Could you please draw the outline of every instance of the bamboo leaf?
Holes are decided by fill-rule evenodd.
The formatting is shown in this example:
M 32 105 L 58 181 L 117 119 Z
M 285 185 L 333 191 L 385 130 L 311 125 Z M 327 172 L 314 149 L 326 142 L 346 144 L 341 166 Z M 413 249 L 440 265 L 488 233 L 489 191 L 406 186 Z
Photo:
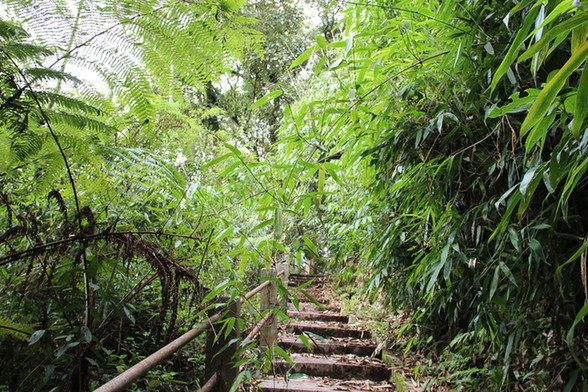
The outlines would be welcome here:
M 229 158 L 233 156 L 233 154 L 231 153 L 226 153 L 226 154 L 219 156 L 209 161 L 203 165 L 202 164 L 201 169 L 204 169 L 214 165 L 228 159 Z
M 239 149 L 232 145 L 227 143 L 224 143 L 224 146 L 232 152 L 235 156 L 240 157 L 241 155 L 241 151 L 240 153 Z
M 293 62 L 290 66 L 289 69 L 295 68 L 296 67 L 304 62 L 309 59 L 312 54 L 314 53 L 315 47 L 311 47 L 300 54 Z
M 319 256 L 319 253 L 316 247 L 316 246 L 310 238 L 306 235 L 305 234 L 302 238 L 307 247 L 315 256 Z
M 326 49 L 327 45 L 327 42 L 324 36 L 322 35 L 317 35 L 316 37 L 316 41 L 320 48 L 322 49 Z
M 343 184 L 341 180 L 336 171 L 338 170 L 342 170 L 341 168 L 334 164 L 329 162 L 325 162 L 324 165 L 326 169 L 329 174 L 339 185 L 343 186 Z
M 588 56 L 588 42 L 586 42 L 578 52 L 570 57 L 564 65 L 557 73 L 545 86 L 538 96 L 528 113 L 521 127 L 520 134 L 524 135 L 539 123 L 547 113 L 551 107 L 557 95 L 571 74 L 585 61 Z M 543 135 L 536 135 L 532 138 L 536 141 L 545 136 Z
M 585 123 L 588 112 L 588 68 L 585 64 L 581 75 L 577 90 L 575 110 L 574 109 L 574 114 L 572 130 L 572 134 L 577 138 L 580 136 L 583 124 Z
M 250 106 L 250 110 L 257 108 L 266 104 L 275 99 L 283 94 L 282 90 L 277 90 L 267 94 L 255 102 Z
M 568 35 L 573 30 L 578 27 L 588 23 L 588 13 L 581 13 L 549 29 L 540 40 L 531 46 L 518 57 L 517 61 L 522 62 L 529 59 L 541 50 L 545 49 L 548 44 L 559 36 Z
M 527 38 L 527 36 L 534 24 L 535 17 L 536 17 L 541 5 L 541 2 L 537 2 L 531 9 L 528 14 L 523 25 L 518 32 L 502 62 L 497 69 L 492 80 L 491 87 L 491 91 L 494 91 L 498 83 L 506 73 L 514 61 L 523 44 Z
M 575 330 L 576 326 L 588 315 L 588 303 L 586 303 L 580 310 L 576 316 L 574 321 L 571 327 L 568 331 L 566 336 L 566 340 L 569 347 L 573 349 L 573 342 Z
M 279 356 L 280 356 L 292 366 L 294 366 L 294 363 L 289 354 L 282 348 L 278 346 L 275 346 L 274 349 Z
M 308 338 L 305 333 L 303 333 L 299 335 L 299 337 L 300 339 L 307 348 L 309 350 L 313 349 Z

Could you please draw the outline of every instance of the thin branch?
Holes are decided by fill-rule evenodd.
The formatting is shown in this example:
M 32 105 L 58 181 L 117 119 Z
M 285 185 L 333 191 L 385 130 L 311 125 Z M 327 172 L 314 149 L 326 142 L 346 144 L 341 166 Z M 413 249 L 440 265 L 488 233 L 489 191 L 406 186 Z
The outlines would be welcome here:
M 188 235 L 155 231 L 127 231 L 123 232 L 105 232 L 94 234 L 76 236 L 48 243 L 36 246 L 23 251 L 17 252 L 0 257 L 0 267 L 13 261 L 27 256 L 32 253 L 43 252 L 72 242 L 81 241 L 97 240 L 100 239 L 113 236 L 128 235 L 160 235 L 165 236 L 186 238 L 201 241 L 201 238 Z
M 80 206 L 76 186 L 69 162 L 63 148 L 60 143 L 57 135 L 52 128 L 50 121 L 45 112 L 35 91 L 32 87 L 26 76 L 14 59 L 5 51 L 0 48 L 0 52 L 4 54 L 14 66 L 17 71 L 22 78 L 26 86 L 31 92 L 33 98 L 45 122 L 47 127 L 59 150 L 65 165 L 67 171 L 75 202 L 79 225 L 81 228 L 81 222 L 82 218 L 80 214 Z
M 351 5 L 371 7 L 375 7 L 383 9 L 387 9 L 406 13 L 410 13 L 415 14 L 427 19 L 432 20 L 441 24 L 460 31 L 464 33 L 473 36 L 475 35 L 461 28 L 454 26 L 451 24 L 431 16 L 425 15 L 423 13 L 413 10 L 396 7 L 390 6 L 381 5 L 377 4 L 363 3 L 351 1 L 341 0 L 341 2 Z

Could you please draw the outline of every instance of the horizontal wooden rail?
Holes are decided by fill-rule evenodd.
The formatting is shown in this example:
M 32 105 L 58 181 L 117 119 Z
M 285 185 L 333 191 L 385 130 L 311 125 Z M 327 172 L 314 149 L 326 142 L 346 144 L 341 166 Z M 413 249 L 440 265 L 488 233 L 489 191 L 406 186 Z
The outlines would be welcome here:
M 218 382 L 218 373 L 216 373 L 211 377 L 209 379 L 204 386 L 197 391 L 198 392 L 209 392 L 213 391 Z
M 210 316 L 207 321 L 200 324 L 122 373 L 98 388 L 93 392 L 116 392 L 123 391 L 140 378 L 144 376 L 156 366 L 160 364 L 205 331 L 213 326 L 213 324 L 219 320 L 224 312 L 221 311 Z M 269 290 L 263 296 L 262 305 L 262 309 L 269 304 L 269 310 L 265 316 L 258 322 L 243 341 L 251 341 L 258 335 L 271 319 L 275 325 L 275 318 L 272 310 L 275 305 L 276 298 L 274 298 L 264 305 L 268 300 L 267 296 L 276 297 L 277 293 L 276 291 L 275 278 L 285 274 L 287 280 L 287 269 L 281 271 L 276 274 L 274 269 L 272 268 L 273 279 L 268 279 L 246 294 L 243 299 L 239 298 L 232 302 L 239 308 L 241 303 L 251 298 L 255 295 L 265 290 Z M 208 380 L 198 392 L 210 392 L 219 389 L 224 390 L 233 381 L 223 380 L 224 376 L 215 371 Z M 227 350 L 220 355 L 227 356 L 227 360 L 233 360 L 231 355 Z M 238 309 L 236 312 L 234 317 L 239 317 Z M 223 350 L 222 345 L 216 349 Z M 207 361 L 207 367 L 210 365 Z
M 111 380 L 94 391 L 97 392 L 115 392 L 122 391 L 148 372 L 156 366 L 161 363 L 202 333 L 221 317 L 221 313 L 217 313 L 204 322 L 200 324 L 162 348 Z
M 263 290 L 263 289 L 271 284 L 271 280 L 266 280 L 266 281 L 262 283 L 258 286 L 249 292 L 245 295 L 244 299 L 247 300 L 254 296 L 256 294 Z M 277 275 L 278 276 L 282 276 L 285 272 L 285 270 L 281 270 Z
M 259 333 L 261 329 L 270 319 L 273 313 L 269 312 L 268 312 L 255 326 L 252 330 L 247 336 L 244 340 L 245 342 L 248 341 L 253 340 L 258 333 Z
M 247 300 L 254 296 L 256 294 L 263 290 L 263 289 L 271 284 L 271 280 L 267 280 L 255 288 L 245 295 L 244 299 Z

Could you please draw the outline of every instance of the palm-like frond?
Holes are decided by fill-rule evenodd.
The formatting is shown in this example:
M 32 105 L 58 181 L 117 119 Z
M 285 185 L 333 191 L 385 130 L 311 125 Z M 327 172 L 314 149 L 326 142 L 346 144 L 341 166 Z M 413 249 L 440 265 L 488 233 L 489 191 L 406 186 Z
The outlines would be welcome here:
M 128 107 L 139 121 L 153 120 L 155 113 L 152 107 L 152 93 L 154 85 L 166 95 L 172 96 L 181 94 L 180 82 L 198 88 L 203 88 L 206 82 L 218 78 L 245 49 L 256 45 L 260 39 L 259 35 L 242 25 L 230 9 L 219 7 L 216 1 L 189 2 L 141 0 L 107 0 L 99 3 L 80 0 L 73 8 L 70 3 L 63 0 L 48 2 L 32 2 L 24 0 L 6 0 L 20 19 L 25 21 L 25 27 L 38 37 L 44 47 L 51 48 L 58 57 L 51 68 L 65 70 L 71 64 L 88 70 L 108 85 L 118 102 Z
M 20 340 L 24 341 L 28 341 L 30 336 L 33 332 L 32 326 L 28 325 L 16 323 L 5 317 L 0 316 L 0 335 L 8 335 Z

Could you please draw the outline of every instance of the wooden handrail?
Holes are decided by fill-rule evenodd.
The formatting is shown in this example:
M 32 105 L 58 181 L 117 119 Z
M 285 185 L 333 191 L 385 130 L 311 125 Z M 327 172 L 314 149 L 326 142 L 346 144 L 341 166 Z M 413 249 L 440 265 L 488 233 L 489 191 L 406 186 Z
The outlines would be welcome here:
M 184 334 L 138 363 L 98 388 L 93 392 L 116 392 L 123 391 L 140 378 L 146 375 L 151 369 L 160 364 L 171 356 L 210 327 L 221 318 L 223 312 L 219 312 L 210 316 L 208 320 L 199 324 Z M 274 313 L 270 310 L 255 326 L 243 341 L 249 341 L 254 339 L 264 326 L 271 318 Z M 249 292 L 242 298 L 236 299 L 237 303 L 241 303 L 251 298 L 272 284 L 273 280 L 268 279 Z M 218 373 L 214 373 L 198 392 L 211 392 L 217 385 L 220 377 Z M 287 272 L 283 270 L 276 275 L 274 271 L 274 277 L 282 275 Z
M 249 292 L 245 295 L 244 299 L 247 300 L 254 296 L 254 295 L 258 293 L 266 287 L 271 284 L 271 280 L 266 280 L 266 281 L 262 283 L 258 286 Z M 277 276 L 281 276 L 285 273 L 284 269 L 277 274 Z
M 216 373 L 211 377 L 209 379 L 202 388 L 201 388 L 196 392 L 208 392 L 212 391 L 218 382 L 218 373 Z
M 267 323 L 270 318 L 272 314 L 271 312 L 268 312 L 255 326 L 252 330 L 243 341 L 245 342 L 248 341 L 253 340 L 255 337 L 260 331 L 263 326 Z
M 256 294 L 263 290 L 265 287 L 271 284 L 271 280 L 267 280 L 255 288 L 245 295 L 244 299 L 247 300 L 254 296 Z
M 217 313 L 204 322 L 198 325 L 186 333 L 146 358 L 97 389 L 93 392 L 115 392 L 122 391 L 138 379 L 147 374 L 147 372 L 168 358 L 207 329 L 211 324 L 215 322 L 220 318 L 221 314 Z

